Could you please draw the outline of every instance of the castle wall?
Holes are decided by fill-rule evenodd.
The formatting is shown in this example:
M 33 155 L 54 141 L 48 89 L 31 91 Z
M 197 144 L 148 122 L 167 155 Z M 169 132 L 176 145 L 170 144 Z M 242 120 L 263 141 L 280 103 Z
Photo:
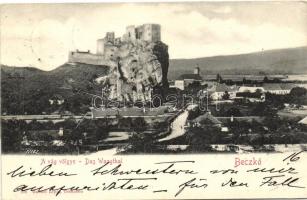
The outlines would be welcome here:
M 139 38 L 146 41 L 155 42 L 156 42 L 161 40 L 161 36 L 160 33 L 161 29 L 160 25 L 156 24 L 144 24 L 143 27 L 143 33 L 141 38 Z
M 153 25 L 152 28 L 152 41 L 155 42 L 161 41 L 161 26 L 159 25 Z
M 70 52 L 69 57 L 69 62 L 77 62 L 91 64 L 96 65 L 100 65 L 105 62 L 107 62 L 102 60 L 111 60 L 116 61 L 119 53 L 124 53 L 117 50 L 122 44 L 121 38 L 115 38 L 115 32 L 107 32 L 105 38 L 97 40 L 97 45 L 96 54 L 92 54 L 88 52 Z M 123 36 L 123 41 L 130 41 L 133 43 L 138 40 L 150 42 L 156 42 L 161 41 L 161 28 L 159 24 L 145 24 L 136 27 L 133 25 L 126 27 L 126 32 Z
M 144 30 L 144 26 L 142 24 L 140 27 L 139 25 L 136 29 L 136 38 L 138 39 L 142 39 L 143 37 Z
M 69 62 L 82 63 L 94 65 L 110 65 L 108 64 L 110 63 L 105 60 L 103 55 L 99 55 L 86 52 L 70 52 L 69 54 L 69 58 L 68 60 Z
M 154 42 L 161 41 L 161 26 L 158 24 L 144 24 L 140 26 L 138 26 L 136 27 L 132 25 L 126 27 L 126 32 L 123 36 L 123 40 L 126 41 L 134 41 L 137 39 L 150 42 Z
M 121 45 L 121 38 L 119 37 L 117 38 L 115 38 L 114 43 L 114 45 Z
M 108 42 L 114 43 L 115 37 L 115 33 L 113 32 L 107 32 L 105 37 L 105 41 Z
M 127 39 L 133 41 L 137 40 L 136 39 L 136 31 L 135 26 L 127 26 L 126 29 Z
M 98 39 L 97 42 L 97 48 L 96 53 L 99 55 L 103 55 L 104 53 L 104 39 Z
M 194 70 L 194 74 L 198 74 L 199 75 L 200 74 L 200 70 L 199 67 L 196 67 Z

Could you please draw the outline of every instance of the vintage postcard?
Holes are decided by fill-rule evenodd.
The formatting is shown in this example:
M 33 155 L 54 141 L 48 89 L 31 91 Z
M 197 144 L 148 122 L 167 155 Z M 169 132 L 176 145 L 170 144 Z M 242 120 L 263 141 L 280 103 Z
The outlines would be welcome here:
M 0 4 L 1 117 L 1 200 L 36 200 L 59 199 L 77 200 L 90 199 L 291 199 L 307 199 L 307 193 L 307 3 L 303 1 L 228 1 L 224 2 L 162 2 L 130 3 L 124 2 L 110 3 L 57 3 Z

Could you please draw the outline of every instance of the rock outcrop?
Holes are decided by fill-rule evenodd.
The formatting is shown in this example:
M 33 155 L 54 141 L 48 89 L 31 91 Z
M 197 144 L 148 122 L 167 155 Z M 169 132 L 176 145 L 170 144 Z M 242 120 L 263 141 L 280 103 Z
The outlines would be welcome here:
M 134 41 L 129 41 L 123 42 L 114 49 L 112 54 L 108 54 L 104 59 L 109 63 L 110 72 L 107 76 L 96 78 L 97 82 L 100 82 L 105 91 L 105 95 L 107 95 L 109 99 L 123 101 L 130 101 L 134 102 L 139 100 L 144 101 L 151 100 L 153 94 L 157 93 L 156 91 L 162 95 L 164 90 L 168 87 L 167 75 L 169 62 L 168 46 L 161 41 L 153 42 L 139 40 Z

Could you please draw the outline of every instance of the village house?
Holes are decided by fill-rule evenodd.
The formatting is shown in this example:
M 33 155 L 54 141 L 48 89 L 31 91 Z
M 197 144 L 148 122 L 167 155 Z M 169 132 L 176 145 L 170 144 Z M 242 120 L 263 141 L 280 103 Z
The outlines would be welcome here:
M 204 113 L 206 114 L 200 116 L 196 118 L 190 122 L 190 126 L 195 127 L 204 127 L 202 128 L 209 126 L 220 128 L 222 128 L 222 122 L 220 121 L 212 115 L 208 113 Z
M 284 83 L 282 84 L 272 84 L 267 83 L 263 84 L 263 87 L 266 93 L 267 92 L 273 94 L 282 95 L 289 94 L 291 90 L 291 89 L 295 87 L 295 85 L 291 84 Z
M 245 86 L 241 86 L 238 91 L 238 92 L 243 93 L 247 92 L 250 93 L 255 93 L 259 91 L 259 92 L 263 93 L 265 91 L 263 87 L 255 87 Z
M 170 87 L 177 88 L 181 90 L 184 90 L 185 88 L 185 84 L 184 80 L 175 80 L 173 85 L 170 85 Z
M 292 88 L 296 87 L 295 86 L 294 84 L 286 84 L 288 83 L 279 84 L 273 83 L 275 84 L 268 84 L 264 83 L 262 87 L 243 86 L 239 87 L 235 85 L 229 86 L 225 84 L 216 84 L 208 90 L 211 94 L 210 97 L 215 101 L 226 99 L 224 98 L 227 97 L 227 99 L 231 99 L 240 98 L 236 96 L 238 95 L 236 94 L 249 93 L 259 93 L 259 99 L 254 97 L 247 97 L 252 101 L 264 101 L 265 99 L 265 94 L 263 93 L 269 93 L 273 94 L 282 95 L 289 94 Z
M 225 132 L 229 132 L 229 131 L 228 127 L 223 126 L 223 123 L 218 119 L 209 113 L 205 113 L 205 114 L 198 117 L 193 120 L 190 121 L 188 125 L 191 127 L 196 127 L 203 128 L 214 127 L 219 129 L 220 131 Z
M 226 99 L 232 99 L 236 98 L 236 94 L 238 91 L 238 86 L 234 85 L 232 86 L 228 86 L 225 84 L 217 84 L 210 89 L 213 93 L 209 96 L 213 99 L 211 100 L 223 100 L 225 98 L 225 94 L 228 94 L 228 98 Z
M 173 87 L 177 88 L 181 90 L 183 90 L 189 85 L 193 83 L 201 83 L 202 81 L 202 77 L 200 75 L 200 71 L 199 67 L 197 67 L 193 70 L 195 71 L 191 74 L 182 74 L 177 80 L 176 79 Z
M 307 126 L 307 115 L 306 117 L 299 121 L 298 123 L 303 125 L 306 126 Z

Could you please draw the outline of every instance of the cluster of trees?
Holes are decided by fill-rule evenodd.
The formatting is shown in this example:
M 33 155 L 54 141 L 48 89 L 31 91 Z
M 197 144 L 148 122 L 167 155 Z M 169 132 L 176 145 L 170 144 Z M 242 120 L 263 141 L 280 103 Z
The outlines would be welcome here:
M 230 96 L 231 95 L 227 92 L 229 91 L 225 91 L 222 97 L 223 100 L 229 100 Z
M 18 120 L 4 121 L 2 119 L 1 123 L 1 127 L 2 143 L 2 152 L 16 152 L 20 151 L 21 147 L 21 140 L 22 142 L 24 132 L 25 132 L 26 123 L 27 122 Z
M 188 132 L 184 135 L 172 142 L 172 144 L 186 144 L 191 145 L 191 148 L 196 148 L 199 152 L 202 145 L 202 150 L 207 151 L 211 149 L 208 149 L 210 144 L 228 144 L 232 143 L 239 144 L 260 145 L 269 144 L 282 144 L 305 143 L 307 142 L 306 127 L 298 124 L 296 119 L 284 119 L 276 118 L 266 117 L 261 121 L 256 120 L 246 121 L 236 121 L 238 120 L 230 121 L 230 120 L 224 125 L 230 129 L 228 133 L 221 132 L 220 128 L 214 127 L 206 127 L 206 129 L 198 127 L 193 127 L 189 128 Z M 229 133 L 233 134 L 230 138 Z
M 307 135 L 301 134 L 299 138 L 298 135 L 301 133 L 303 133 L 306 131 L 306 127 L 297 123 L 298 119 L 282 119 L 278 117 L 273 117 L 267 116 L 261 119 L 261 121 L 257 120 L 247 121 L 239 121 L 235 120 L 231 122 L 229 121 L 225 124 L 233 135 L 231 140 L 235 143 L 239 143 L 243 144 L 245 143 L 253 145 L 272 144 L 278 144 L 285 143 L 287 144 L 295 142 L 298 143 L 302 142 L 306 142 Z M 293 136 L 297 135 L 297 136 L 294 140 Z M 286 139 L 293 138 L 290 140 Z
M 134 132 L 127 142 L 130 145 L 125 146 L 124 152 L 127 153 L 152 153 L 156 151 L 157 151 L 154 141 L 155 141 L 152 134 L 146 134 L 139 132 Z
M 198 108 L 200 107 L 198 107 L 194 108 L 194 109 L 189 111 L 187 120 L 192 120 L 196 118 L 202 114 L 203 112 Z
M 56 112 L 63 112 L 68 111 L 75 114 L 83 114 L 88 111 L 91 104 L 91 96 L 81 92 L 82 91 L 91 94 L 101 94 L 101 86 L 95 85 L 94 80 L 97 76 L 97 74 L 106 74 L 107 69 L 105 67 L 97 66 L 91 66 L 79 64 L 76 66 L 64 65 L 50 72 L 36 71 L 29 68 L 13 68 L 7 67 L 5 71 L 1 70 L 1 95 L 1 112 L 9 115 L 20 114 L 39 114 Z M 53 98 L 56 95 L 61 95 L 64 99 L 64 104 L 60 105 L 50 104 L 49 100 Z M 22 76 L 13 75 L 18 71 Z
M 129 118 L 131 117 L 126 117 L 124 118 L 119 118 L 118 124 L 116 128 L 127 130 L 127 131 L 142 132 L 146 130 L 153 129 L 156 131 L 163 131 L 167 129 L 169 125 L 168 121 L 164 121 L 160 122 L 161 121 L 155 122 L 147 123 L 145 119 L 143 117 Z
M 12 120 L 2 121 L 2 147 L 3 152 L 20 152 L 22 148 L 21 142 L 26 140 L 33 141 L 42 141 L 48 146 L 54 140 L 62 140 L 65 144 L 74 148 L 77 146 L 88 145 L 94 145 L 100 143 L 104 139 L 108 137 L 108 134 L 111 129 L 115 130 L 122 129 L 132 131 L 142 132 L 149 128 L 149 125 L 143 117 L 135 118 L 126 117 L 128 118 L 119 118 L 113 122 L 109 121 L 115 119 L 104 119 L 106 118 L 91 120 L 93 119 L 84 119 L 80 121 L 77 121 L 73 118 L 65 119 L 64 121 L 56 122 L 51 121 L 43 122 L 34 120 L 27 124 L 24 120 Z M 152 124 L 152 128 L 159 129 L 165 129 L 168 125 L 166 122 Z M 59 135 L 59 129 L 63 129 L 63 136 Z
M 277 78 L 271 79 L 269 79 L 266 75 L 263 80 L 263 83 L 283 83 L 283 81 L 282 80 Z
M 268 93 L 266 93 L 266 102 L 272 106 L 277 108 L 282 109 L 283 108 L 285 103 L 298 105 L 297 106 L 299 107 L 303 105 L 307 105 L 307 89 L 302 87 L 296 87 L 292 89 L 289 94 L 283 95 L 279 95 Z
M 21 149 L 21 143 L 24 139 L 36 141 L 43 141 L 47 144 L 55 139 L 64 141 L 68 145 L 72 144 L 75 145 L 80 145 L 80 140 L 85 144 L 96 144 L 101 140 L 107 137 L 109 132 L 108 128 L 107 123 L 104 119 L 95 120 L 85 119 L 79 123 L 74 119 L 67 119 L 64 121 L 55 123 L 51 121 L 45 122 L 39 122 L 35 120 L 29 123 L 22 120 L 14 120 L 2 121 L 2 148 L 3 152 L 19 152 Z M 63 128 L 63 136 L 58 135 L 60 128 Z
M 143 117 L 138 117 L 134 118 L 128 117 L 119 117 L 118 120 L 117 127 L 114 128 L 129 130 L 139 131 L 143 131 L 147 129 L 148 128 L 148 124 Z
M 186 143 L 187 144 L 194 146 L 198 146 L 203 145 L 205 146 L 209 144 L 217 144 L 226 142 L 224 141 L 224 137 L 228 135 L 222 132 L 221 132 L 219 128 L 214 126 L 210 127 L 209 126 L 205 129 L 198 127 L 193 127 L 189 129 L 185 137 Z
M 55 112 L 64 113 L 62 112 L 68 111 L 75 114 L 83 114 L 90 110 L 89 109 L 91 101 L 91 97 L 85 95 L 80 93 L 74 93 L 71 91 L 66 91 L 66 94 L 64 96 L 64 102 L 62 105 L 56 104 L 51 104 L 49 100 L 53 99 L 54 95 L 60 90 L 56 91 L 54 88 L 50 88 L 47 86 L 43 86 L 39 89 L 27 90 L 23 90 L 21 86 L 16 89 L 10 87 L 3 89 L 2 96 L 2 113 L 13 115 L 22 114 L 42 114 L 46 113 L 49 114 Z M 9 89 L 11 91 L 5 91 Z
M 276 116 L 278 111 L 285 108 L 285 103 L 294 105 L 299 108 L 303 105 L 307 105 L 307 89 L 299 87 L 296 87 L 291 90 L 290 94 L 282 95 L 267 93 L 265 95 L 265 101 L 263 102 L 252 103 L 243 101 L 236 101 L 231 105 L 226 104 L 222 104 L 218 105 L 218 109 L 211 106 L 211 109 L 210 109 L 215 116 L 255 116 Z M 257 98 L 257 97 L 261 96 L 261 92 L 251 93 L 246 92 L 244 93 L 240 93 L 236 95 L 247 97 Z
M 270 83 L 282 83 L 283 81 L 281 79 L 277 78 L 270 79 L 266 76 L 264 76 L 263 80 L 251 80 L 244 77 L 242 78 L 244 79 L 240 80 L 237 81 L 229 79 L 225 80 L 223 78 L 220 74 L 217 74 L 215 80 L 219 83 L 224 83 L 228 85 L 239 84 L 239 85 L 243 84 L 248 85 L 248 84 L 253 85 L 253 84 Z M 264 74 L 259 74 L 262 75 Z

